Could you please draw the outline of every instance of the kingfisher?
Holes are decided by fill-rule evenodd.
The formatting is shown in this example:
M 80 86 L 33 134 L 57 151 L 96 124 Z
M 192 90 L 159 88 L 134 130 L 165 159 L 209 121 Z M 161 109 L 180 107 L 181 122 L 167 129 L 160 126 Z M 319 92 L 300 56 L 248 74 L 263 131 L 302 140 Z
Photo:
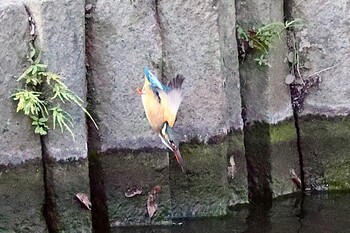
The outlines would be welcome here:
M 142 89 L 138 88 L 137 91 L 141 96 L 142 101 L 147 118 L 152 128 L 159 136 L 163 144 L 173 152 L 175 157 L 181 168 L 184 171 L 183 165 L 184 163 L 178 147 L 178 143 L 175 139 L 175 136 L 173 132 L 173 128 L 178 110 L 182 100 L 182 92 L 181 88 L 184 78 L 182 75 L 178 75 L 174 78 L 166 85 L 162 84 L 156 76 L 145 66 L 144 69 L 144 85 Z

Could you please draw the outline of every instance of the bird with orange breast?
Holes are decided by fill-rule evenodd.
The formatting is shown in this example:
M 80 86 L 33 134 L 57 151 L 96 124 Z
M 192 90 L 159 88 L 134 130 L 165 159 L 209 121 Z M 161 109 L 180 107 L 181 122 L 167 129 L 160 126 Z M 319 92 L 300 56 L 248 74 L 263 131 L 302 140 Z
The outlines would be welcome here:
M 143 88 L 137 90 L 141 96 L 146 116 L 152 128 L 159 136 L 163 144 L 173 152 L 175 157 L 181 168 L 184 171 L 183 167 L 184 163 L 178 147 L 178 142 L 173 132 L 173 128 L 178 110 L 182 100 L 182 94 L 181 87 L 184 80 L 183 76 L 178 75 L 174 78 L 166 85 L 162 84 L 154 74 L 146 67 L 144 67 L 144 78 L 145 82 Z

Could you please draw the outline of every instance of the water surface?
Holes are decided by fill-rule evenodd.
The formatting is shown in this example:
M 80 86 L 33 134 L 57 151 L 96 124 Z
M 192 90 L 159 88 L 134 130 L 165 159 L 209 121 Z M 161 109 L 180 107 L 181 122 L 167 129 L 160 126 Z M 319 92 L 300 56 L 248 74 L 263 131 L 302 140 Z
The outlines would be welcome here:
M 184 220 L 179 219 L 170 227 L 125 227 L 112 229 L 112 232 L 133 233 L 215 233 L 334 233 L 346 233 L 350 232 L 350 192 L 333 192 L 329 193 L 310 194 L 306 195 L 297 194 L 277 199 L 270 205 L 262 203 L 260 206 L 242 206 L 241 208 L 231 211 L 229 215 L 221 218 L 215 218 Z

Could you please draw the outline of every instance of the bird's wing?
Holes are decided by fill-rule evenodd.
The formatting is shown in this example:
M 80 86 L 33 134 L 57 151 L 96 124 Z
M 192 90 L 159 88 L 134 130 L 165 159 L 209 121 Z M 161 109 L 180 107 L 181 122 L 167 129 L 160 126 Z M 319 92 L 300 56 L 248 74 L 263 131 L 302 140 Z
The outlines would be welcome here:
M 165 91 L 161 90 L 159 92 L 159 96 L 161 100 L 161 104 L 164 110 L 164 121 L 167 121 L 170 127 L 173 127 L 174 124 L 176 119 L 177 112 L 182 101 L 182 94 L 181 87 L 184 80 L 183 76 L 179 75 L 178 75 L 168 83 L 168 85 L 169 91 Z
M 164 122 L 164 113 L 163 108 L 160 101 L 159 100 L 160 98 L 153 90 L 146 86 L 144 88 L 145 92 L 142 96 L 142 102 L 145 110 L 146 116 L 152 128 L 155 132 L 159 132 L 161 129 Z

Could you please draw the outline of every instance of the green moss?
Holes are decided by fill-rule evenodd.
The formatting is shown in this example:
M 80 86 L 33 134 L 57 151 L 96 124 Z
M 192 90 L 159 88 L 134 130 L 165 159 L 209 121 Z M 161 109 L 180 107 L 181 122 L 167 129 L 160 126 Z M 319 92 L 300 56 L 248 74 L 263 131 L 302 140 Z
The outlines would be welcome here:
M 245 146 L 248 170 L 250 174 L 250 196 L 253 202 L 254 198 L 259 202 L 262 198 L 271 200 L 272 197 L 275 197 L 293 192 L 294 187 L 289 177 L 289 171 L 292 167 L 298 174 L 299 166 L 299 160 L 296 148 L 296 136 L 294 124 L 289 120 L 278 123 L 277 125 L 271 125 L 266 123 L 256 122 L 254 124 L 245 127 Z
M 44 186 L 42 172 L 42 165 L 40 161 L 36 160 L 35 161 L 27 162 L 27 164 L 9 168 L 5 167 L 0 167 L 0 232 L 44 232 L 46 228 L 46 224 L 42 214 L 42 208 L 44 200 Z
M 331 190 L 348 189 L 350 188 L 349 179 L 350 181 L 350 122 L 349 117 L 339 117 L 333 118 L 306 116 L 300 119 L 300 123 L 302 138 L 302 147 L 304 154 L 304 159 L 306 174 L 306 182 L 309 188 L 323 189 L 327 188 Z
M 334 161 L 334 163 L 329 164 L 326 167 L 324 176 L 329 185 L 329 188 L 333 190 L 346 190 L 350 189 L 350 159 L 346 160 L 348 161 L 339 160 L 341 161 Z
M 90 232 L 92 227 L 91 216 L 91 212 L 83 207 L 75 198 L 76 193 L 84 193 L 90 196 L 88 166 L 88 160 L 78 160 L 80 161 L 60 162 L 55 162 L 47 169 L 52 169 L 53 180 L 51 181 L 54 186 L 55 195 L 57 206 L 57 210 L 59 217 L 59 227 L 61 231 L 70 231 L 75 230 L 79 231 Z
M 187 174 L 181 172 L 173 158 L 171 161 L 171 165 L 170 169 L 171 177 L 171 196 L 173 217 L 199 217 L 218 216 L 225 215 L 229 198 L 227 178 L 227 142 L 216 144 L 187 143 L 180 146 L 182 155 L 186 163 Z
M 274 125 L 270 127 L 270 139 L 271 143 L 275 144 L 290 141 L 296 139 L 297 135 L 296 134 L 296 130 L 293 122 L 289 121 L 284 121 L 284 122 Z
M 101 165 L 104 175 L 105 192 L 107 197 L 108 212 L 110 220 L 114 226 L 121 225 L 166 225 L 171 224 L 171 211 L 169 183 L 168 157 L 166 151 L 154 150 L 149 152 L 139 151 L 119 151 L 105 155 L 100 155 Z M 161 192 L 157 195 L 156 200 L 158 207 L 157 211 L 151 221 L 148 215 L 146 205 L 149 192 L 157 185 L 161 186 Z M 142 194 L 129 198 L 125 197 L 124 193 L 129 189 L 137 187 L 142 190 Z

